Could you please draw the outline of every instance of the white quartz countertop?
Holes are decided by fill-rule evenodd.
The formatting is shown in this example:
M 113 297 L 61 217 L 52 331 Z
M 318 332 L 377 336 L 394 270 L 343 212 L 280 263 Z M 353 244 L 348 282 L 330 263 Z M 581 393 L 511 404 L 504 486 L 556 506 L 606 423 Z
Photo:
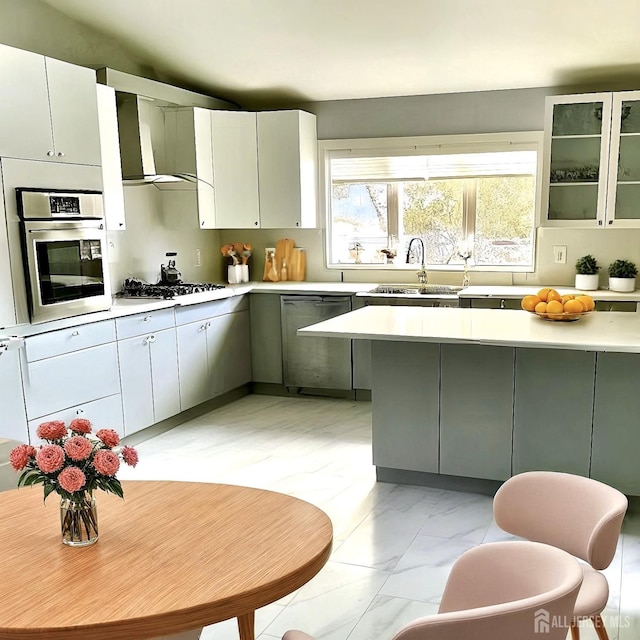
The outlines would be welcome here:
M 640 353 L 640 315 L 635 313 L 615 312 L 592 312 L 573 322 L 553 322 L 541 319 L 534 314 L 518 310 L 473 309 L 448 308 L 385 306 L 368 306 L 298 330 L 299 335 L 395 341 L 480 344 L 521 347 Z
M 6 328 L 0 331 L 0 336 L 17 336 L 26 337 L 60 329 L 141 313 L 146 313 L 160 309 L 194 305 L 246 294 L 252 292 L 257 293 L 334 295 L 339 294 L 350 295 L 363 291 L 367 291 L 378 286 L 374 283 L 307 282 L 288 282 L 272 283 L 252 282 L 235 285 L 227 285 L 222 289 L 180 296 L 167 300 L 156 298 L 135 297 L 129 298 L 114 296 L 110 310 L 88 314 L 37 324 L 24 324 Z

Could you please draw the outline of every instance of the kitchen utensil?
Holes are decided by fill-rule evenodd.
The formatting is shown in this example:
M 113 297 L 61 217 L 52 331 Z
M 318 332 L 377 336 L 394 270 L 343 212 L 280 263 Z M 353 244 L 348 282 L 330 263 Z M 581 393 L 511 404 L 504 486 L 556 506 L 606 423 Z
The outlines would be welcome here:
M 250 244 L 245 244 L 243 245 L 242 256 L 242 264 L 245 265 L 248 263 L 248 259 L 251 257 L 252 253 L 252 245 Z
M 233 248 L 232 248 L 228 250 L 227 255 L 228 256 L 232 258 L 234 266 L 239 264 L 239 261 Z
M 272 252 L 271 257 L 271 265 L 270 270 L 268 275 L 269 279 L 274 282 L 278 282 L 280 278 L 279 273 L 277 269 L 277 265 L 276 254 Z
M 237 243 L 233 243 L 233 249 L 239 261 L 241 259 L 242 253 L 244 249 L 244 244 L 240 242 L 235 242 Z

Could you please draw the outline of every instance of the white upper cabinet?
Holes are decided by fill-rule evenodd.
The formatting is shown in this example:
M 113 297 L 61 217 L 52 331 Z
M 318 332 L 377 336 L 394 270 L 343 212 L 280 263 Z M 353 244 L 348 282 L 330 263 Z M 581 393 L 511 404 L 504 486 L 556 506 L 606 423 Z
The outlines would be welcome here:
M 49 152 L 53 152 L 53 142 L 50 118 L 46 71 L 44 58 L 39 55 L 0 44 L 0 74 L 3 98 L 0 102 L 0 157 L 24 158 L 46 160 Z
M 216 228 L 215 217 L 214 184 L 211 143 L 211 124 L 210 111 L 202 108 L 179 107 L 164 109 L 164 125 L 165 137 L 164 166 L 158 169 L 158 173 L 181 174 L 191 176 L 196 182 L 181 182 L 165 184 L 163 188 L 167 190 L 163 195 L 165 202 L 171 206 L 178 206 L 181 201 L 185 203 L 195 198 L 198 218 L 198 226 L 202 229 Z
M 55 157 L 65 162 L 77 164 L 99 165 L 101 161 L 99 126 L 95 71 L 50 58 L 45 58 L 46 64 Z
M 269 112 L 211 111 L 200 108 L 165 109 L 165 124 L 166 172 L 196 174 L 197 205 L 200 228 L 312 228 L 316 226 L 317 164 L 316 115 L 297 110 Z
M 317 133 L 315 115 L 299 110 L 257 112 L 260 218 L 261 228 L 312 228 L 316 227 L 317 211 Z
M 255 112 L 227 111 L 211 111 L 212 150 L 215 203 L 215 224 L 217 228 L 260 228 L 260 212 L 258 182 L 257 120 Z
M 34 53 L 0 45 L 0 68 L 4 98 L 0 102 L 0 157 L 8 157 L 94 165 L 100 165 L 100 151 L 95 74 L 93 70 L 38 55 Z
M 118 132 L 115 90 L 110 86 L 96 84 L 98 103 L 99 127 L 101 147 L 101 161 L 105 218 L 107 229 L 114 231 L 126 229 L 124 198 Z
M 621 92 L 617 93 L 598 93 L 550 97 L 546 100 L 544 174 L 542 199 L 544 224 L 548 226 L 613 227 L 640 227 L 640 92 Z

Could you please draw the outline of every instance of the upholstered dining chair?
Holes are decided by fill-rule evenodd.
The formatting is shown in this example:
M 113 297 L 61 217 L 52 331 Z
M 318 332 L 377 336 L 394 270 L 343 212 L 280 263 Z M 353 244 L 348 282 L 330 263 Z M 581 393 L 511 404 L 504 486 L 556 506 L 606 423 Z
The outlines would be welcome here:
M 582 580 L 582 574 L 578 562 L 568 554 L 552 546 L 526 541 L 488 543 L 472 548 L 457 559 L 449 575 L 441 600 L 438 613 L 414 620 L 396 632 L 393 640 L 491 640 L 511 638 L 521 640 L 565 640 L 573 608 Z M 284 633 L 283 640 L 313 640 L 311 636 L 301 631 L 291 630 Z
M 588 618 L 592 621 L 599 639 L 609 640 L 601 615 L 608 601 L 609 587 L 606 578 L 600 571 L 608 567 L 614 557 L 623 519 L 627 510 L 628 500 L 623 494 L 614 488 L 595 480 L 567 473 L 540 471 L 532 471 L 519 474 L 506 481 L 495 494 L 493 505 L 495 521 L 501 529 L 517 536 L 557 547 L 588 563 L 580 563 L 583 573 L 583 581 L 574 609 L 571 630 L 572 640 L 579 640 L 579 620 Z

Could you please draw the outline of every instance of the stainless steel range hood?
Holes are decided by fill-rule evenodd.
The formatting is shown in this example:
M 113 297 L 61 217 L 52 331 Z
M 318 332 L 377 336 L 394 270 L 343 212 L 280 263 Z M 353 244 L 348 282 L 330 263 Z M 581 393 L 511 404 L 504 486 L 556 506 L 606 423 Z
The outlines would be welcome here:
M 228 102 L 161 83 L 110 69 L 104 68 L 97 71 L 98 81 L 116 89 L 117 114 L 123 181 L 128 184 L 149 184 L 161 189 L 194 189 L 203 181 L 192 165 L 180 166 L 186 162 L 176 146 L 182 143 L 193 143 L 193 140 L 181 140 L 180 136 L 193 136 L 193 131 L 179 132 L 171 130 L 168 136 L 167 127 L 176 120 L 169 117 L 165 123 L 165 114 L 178 109 L 192 107 L 201 107 L 209 109 L 237 109 L 237 105 Z
M 123 180 L 130 184 L 151 184 L 159 188 L 184 188 L 197 183 L 198 178 L 195 174 L 167 169 L 169 164 L 166 156 L 172 152 L 165 148 L 164 120 L 161 106 L 155 101 L 138 95 L 120 92 L 116 92 L 118 124 Z

